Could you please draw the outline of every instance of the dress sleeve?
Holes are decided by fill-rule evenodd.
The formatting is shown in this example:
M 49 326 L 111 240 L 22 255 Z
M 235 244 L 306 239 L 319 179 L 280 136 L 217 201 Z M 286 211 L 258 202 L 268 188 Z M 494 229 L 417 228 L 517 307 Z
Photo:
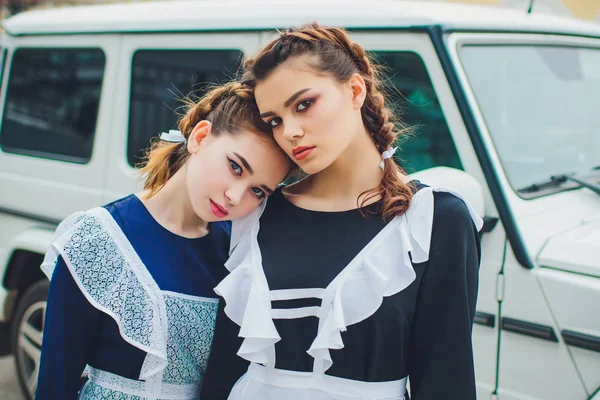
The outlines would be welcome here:
M 41 357 L 36 400 L 54 400 L 58 399 L 71 400 L 77 399 L 82 373 L 86 365 L 86 361 L 94 344 L 94 338 L 100 316 L 100 312 L 89 303 L 77 285 L 63 259 L 59 257 L 51 280 L 45 320 Z
M 411 400 L 438 400 L 444 398 L 454 398 L 464 400 L 476 400 L 472 339 L 471 338 L 477 297 L 480 256 L 480 246 L 478 233 L 466 206 L 462 200 L 448 193 L 436 193 L 432 236 L 429 260 L 422 266 L 415 266 L 425 268 L 418 292 L 417 304 L 412 326 L 410 352 L 410 370 L 409 375 Z
M 237 381 L 247 370 L 249 362 L 238 356 L 237 353 L 242 343 L 242 338 L 238 337 L 239 330 L 239 326 L 229 319 L 224 311 L 225 301 L 221 298 L 216 322 L 214 338 L 208 364 L 207 373 L 203 381 L 200 398 L 204 400 L 226 400 L 233 387 Z

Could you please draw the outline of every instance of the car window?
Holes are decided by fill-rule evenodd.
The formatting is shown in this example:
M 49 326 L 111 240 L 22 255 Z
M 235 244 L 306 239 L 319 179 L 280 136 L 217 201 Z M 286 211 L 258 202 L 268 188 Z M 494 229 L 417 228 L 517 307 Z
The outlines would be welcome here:
M 128 162 L 134 167 L 141 163 L 153 137 L 157 137 L 161 132 L 177 128 L 178 115 L 184 112 L 182 99 L 192 92 L 196 96 L 201 96 L 209 85 L 224 82 L 234 77 L 239 68 L 243 53 L 238 50 L 139 50 L 134 54 L 132 76 L 128 147 Z
M 514 189 L 529 198 L 531 185 L 546 181 L 552 176 L 567 174 L 588 174 L 600 164 L 600 143 L 598 129 L 600 118 L 597 96 L 600 89 L 600 49 L 588 47 L 537 45 L 518 45 L 479 44 L 461 46 L 460 55 L 468 81 L 473 91 L 507 178 Z
M 409 173 L 437 166 L 445 166 L 462 169 L 462 165 L 436 94 L 423 61 L 419 55 L 413 52 L 375 51 L 374 56 L 375 60 L 383 64 L 390 88 L 389 93 L 394 110 L 413 131 L 411 137 L 404 137 L 399 140 L 400 151 L 396 153 L 396 161 Z
M 0 134 L 0 144 L 3 151 L 7 152 L 79 163 L 86 163 L 91 157 L 99 103 L 105 65 L 105 55 L 101 49 L 37 49 L 16 49 L 12 59 L 4 112 Z

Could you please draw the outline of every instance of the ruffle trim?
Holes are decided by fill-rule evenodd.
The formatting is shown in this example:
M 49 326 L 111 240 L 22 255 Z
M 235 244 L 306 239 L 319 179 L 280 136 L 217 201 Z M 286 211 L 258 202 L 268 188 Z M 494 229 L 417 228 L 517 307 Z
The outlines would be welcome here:
M 88 301 L 97 309 L 113 318 L 117 324 L 121 337 L 133 346 L 147 353 L 138 378 L 145 380 L 149 383 L 160 384 L 162 373 L 167 365 L 167 351 L 168 329 L 165 301 L 159 288 L 115 220 L 106 209 L 98 207 L 86 212 L 76 213 L 64 220 L 57 228 L 54 239 L 46 254 L 41 267 L 44 273 L 51 279 L 58 257 L 62 256 L 76 283 Z
M 483 222 L 464 198 L 454 191 L 447 189 L 426 187 L 418 191 L 413 197 L 411 206 L 405 214 L 392 220 L 340 273 L 326 288 L 319 313 L 319 328 L 317 336 L 307 351 L 316 361 L 315 365 L 322 365 L 323 372 L 330 368 L 332 364 L 330 349 L 342 349 L 344 345 L 341 334 L 350 326 L 366 319 L 375 313 L 382 303 L 384 297 L 392 296 L 408 287 L 417 278 L 412 263 L 416 264 L 428 261 L 434 213 L 434 191 L 449 192 L 463 200 L 477 229 L 481 229 Z M 245 338 L 237 354 L 244 359 L 270 367 L 275 367 L 275 344 L 281 339 L 273 322 L 269 288 L 263 271 L 260 250 L 257 239 L 262 209 L 239 222 L 233 221 L 232 233 L 237 231 L 236 241 L 226 266 L 231 272 L 214 290 L 226 300 L 225 312 L 231 320 L 240 326 L 239 336 Z
M 275 352 L 274 345 L 281 339 L 274 324 L 271 314 L 271 304 L 267 281 L 262 270 L 262 260 L 257 239 L 259 227 L 259 222 L 256 216 L 251 215 L 246 218 L 255 218 L 255 224 L 243 237 L 232 253 L 225 266 L 232 272 L 214 289 L 216 293 L 226 300 L 225 312 L 231 320 L 240 326 L 239 336 L 245 338 L 237 354 L 244 359 L 270 367 L 275 367 Z

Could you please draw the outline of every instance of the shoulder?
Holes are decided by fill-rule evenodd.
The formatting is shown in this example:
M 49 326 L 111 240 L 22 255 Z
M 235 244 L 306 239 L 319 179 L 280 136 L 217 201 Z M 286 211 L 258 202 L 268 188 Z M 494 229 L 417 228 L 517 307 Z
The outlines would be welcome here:
M 449 227 L 460 226 L 472 226 L 474 222 L 468 205 L 462 197 L 450 191 L 429 186 L 417 180 L 410 181 L 414 192 L 413 204 L 418 203 L 420 204 L 425 203 L 423 206 L 427 208 L 433 207 L 433 226 L 439 226 Z M 427 201 L 420 200 L 428 197 Z
M 128 195 L 123 197 L 115 200 L 104 205 L 102 208 L 109 212 L 115 221 L 122 223 L 124 216 L 128 215 L 128 210 L 133 207 L 139 205 L 137 204 L 142 202 L 133 194 Z
M 471 213 L 467 204 L 462 198 L 452 193 L 443 191 L 433 191 L 434 203 L 433 220 L 431 236 L 431 255 L 434 259 L 438 255 L 444 257 L 456 256 L 465 252 L 479 253 L 479 237 L 477 228 L 475 218 Z
M 473 226 L 473 220 L 466 203 L 463 199 L 449 192 L 439 191 L 433 191 L 434 203 L 434 215 L 433 219 L 434 225 L 441 225 L 450 227 L 455 226 Z

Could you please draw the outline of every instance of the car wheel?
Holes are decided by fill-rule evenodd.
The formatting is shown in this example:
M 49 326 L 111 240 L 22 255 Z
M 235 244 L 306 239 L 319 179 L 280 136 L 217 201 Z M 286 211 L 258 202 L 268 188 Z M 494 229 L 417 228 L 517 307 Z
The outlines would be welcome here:
M 37 386 L 40 363 L 45 314 L 49 288 L 49 281 L 41 281 L 31 286 L 24 292 L 19 301 L 12 323 L 12 347 L 15 360 L 18 379 L 25 398 L 29 400 L 33 400 Z

